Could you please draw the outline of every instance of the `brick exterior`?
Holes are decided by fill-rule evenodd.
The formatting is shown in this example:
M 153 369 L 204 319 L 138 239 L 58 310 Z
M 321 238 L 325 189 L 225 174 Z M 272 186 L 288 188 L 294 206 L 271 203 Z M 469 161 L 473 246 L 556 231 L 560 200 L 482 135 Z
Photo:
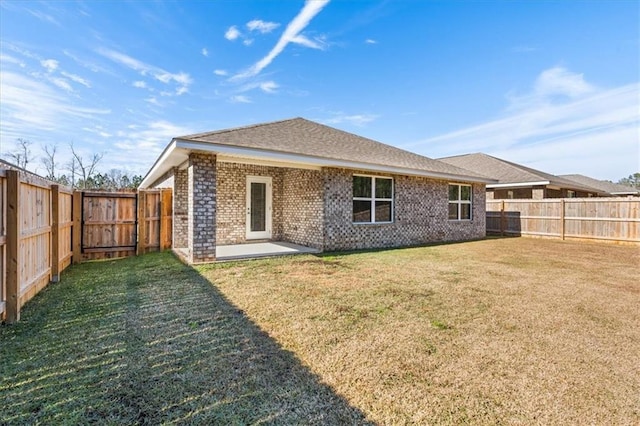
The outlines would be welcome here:
M 188 195 L 189 191 L 188 178 L 188 174 L 186 169 L 182 170 L 175 168 L 174 173 L 173 200 L 173 235 L 172 246 L 176 248 L 188 248 Z
M 329 251 L 407 246 L 444 241 L 457 241 L 482 238 L 485 236 L 485 185 L 473 185 L 473 221 L 448 221 L 448 181 L 396 175 L 394 179 L 394 222 L 387 224 L 352 224 L 352 176 L 355 171 L 342 169 L 324 169 L 325 206 L 324 217 L 324 250 Z
M 234 244 L 239 244 L 247 242 L 246 237 L 246 182 L 247 176 L 263 176 L 272 178 L 272 240 L 282 240 L 282 178 L 284 169 L 273 167 L 233 163 L 217 163 L 218 204 L 216 237 L 219 245 Z
M 267 176 L 272 178 L 272 240 L 290 242 L 328 251 L 395 247 L 418 245 L 434 242 L 460 241 L 483 238 L 485 234 L 485 185 L 473 183 L 473 219 L 469 221 L 448 221 L 448 181 L 398 175 L 390 175 L 335 168 L 312 170 L 217 162 L 215 155 L 191 153 L 187 170 L 174 169 L 174 248 L 185 248 L 188 259 L 193 263 L 215 260 L 215 245 L 250 243 L 246 238 L 246 176 Z M 394 181 L 394 222 L 385 224 L 353 224 L 352 219 L 352 177 L 354 173 L 392 177 Z
M 216 156 L 212 154 L 192 153 L 189 155 L 188 176 L 188 235 L 187 242 L 189 259 L 191 263 L 207 262 L 215 260 L 216 236 Z
M 246 184 L 247 176 L 263 176 L 272 178 L 272 240 L 285 241 L 321 249 L 323 240 L 322 225 L 323 202 L 322 195 L 322 175 L 320 171 L 230 163 L 217 163 L 217 190 L 218 196 L 217 227 L 216 238 L 219 245 L 248 243 L 246 236 Z
M 322 250 L 324 243 L 323 226 L 324 220 L 323 175 L 321 171 L 294 169 L 284 169 L 283 174 L 282 219 L 283 217 L 282 240 Z

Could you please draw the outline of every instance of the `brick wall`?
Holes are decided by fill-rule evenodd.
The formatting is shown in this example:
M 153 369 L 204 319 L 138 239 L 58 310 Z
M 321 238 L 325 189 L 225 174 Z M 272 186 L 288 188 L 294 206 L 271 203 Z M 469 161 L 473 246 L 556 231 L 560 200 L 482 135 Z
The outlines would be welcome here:
M 273 167 L 233 163 L 217 163 L 218 206 L 216 239 L 220 245 L 231 244 L 239 244 L 247 242 L 246 237 L 246 176 L 266 176 L 272 178 L 272 239 L 281 241 L 283 228 L 282 219 L 282 183 L 283 171 L 287 169 Z
M 282 190 L 282 215 L 283 221 L 282 240 L 319 249 L 323 249 L 323 225 L 324 221 L 323 190 L 323 175 L 321 171 L 294 169 L 283 169 Z
M 173 236 L 172 245 L 176 248 L 188 248 L 188 196 L 189 190 L 187 169 L 182 170 L 175 168 L 174 173 L 173 202 Z
M 416 245 L 432 242 L 465 240 L 485 237 L 485 185 L 473 185 L 473 221 L 448 221 L 448 181 L 405 176 L 394 176 L 394 201 L 395 221 L 389 224 L 352 224 L 352 175 L 357 171 L 341 169 L 329 168 L 324 170 L 325 208 L 324 213 L 324 251 L 392 247 Z M 358 173 L 371 174 L 366 172 Z
M 188 176 L 188 244 L 190 261 L 194 263 L 211 261 L 215 260 L 216 236 L 216 156 L 212 154 L 196 153 L 191 153 L 189 157 Z

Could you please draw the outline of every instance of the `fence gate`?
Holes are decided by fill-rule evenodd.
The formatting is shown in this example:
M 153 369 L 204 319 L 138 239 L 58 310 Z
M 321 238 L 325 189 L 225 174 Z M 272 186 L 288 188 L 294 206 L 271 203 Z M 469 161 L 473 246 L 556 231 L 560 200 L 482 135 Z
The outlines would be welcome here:
M 82 191 L 74 193 L 74 203 L 82 209 L 76 217 L 81 218 L 80 235 L 80 241 L 74 241 L 81 253 L 81 260 L 87 260 L 131 256 L 136 254 L 137 240 L 137 194 L 133 192 L 125 192 L 115 193 Z
M 80 191 L 74 192 L 73 214 L 74 220 L 73 253 L 75 263 L 88 260 L 123 257 L 171 248 L 172 222 L 172 189 L 157 189 L 136 192 L 100 192 Z

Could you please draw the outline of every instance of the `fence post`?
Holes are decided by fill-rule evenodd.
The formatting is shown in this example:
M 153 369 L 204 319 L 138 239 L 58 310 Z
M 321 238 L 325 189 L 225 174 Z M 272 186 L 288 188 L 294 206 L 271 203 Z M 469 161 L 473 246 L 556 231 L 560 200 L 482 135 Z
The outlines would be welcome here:
M 160 210 L 161 214 L 160 223 L 160 250 L 162 251 L 172 247 L 172 190 L 169 188 L 163 188 L 160 195 L 161 203 Z
M 136 254 L 139 255 L 145 254 L 146 250 L 146 219 L 145 215 L 146 195 L 144 191 L 139 190 L 137 194 L 137 247 Z
M 59 266 L 60 262 L 59 249 L 59 199 L 60 195 L 59 190 L 59 185 L 55 184 L 51 186 L 51 216 L 52 214 L 51 223 L 51 282 L 55 283 L 59 281 Z
M 7 266 L 6 287 L 7 296 L 6 305 L 6 323 L 11 324 L 19 321 L 20 317 L 20 285 L 18 263 L 18 252 L 20 229 L 19 231 L 20 223 L 19 217 L 20 209 L 19 203 L 20 183 L 20 176 L 18 171 L 14 170 L 7 170 L 7 233 L 6 246 L 7 250 L 6 255 Z
M 560 219 L 561 223 L 560 226 L 561 239 L 565 241 L 565 199 L 561 199 L 560 208 Z
M 75 190 L 73 193 L 73 219 L 72 236 L 73 244 L 72 248 L 73 252 L 73 264 L 81 263 L 82 259 L 82 214 L 82 205 L 83 201 L 82 192 Z
M 506 222 L 505 209 L 505 204 L 504 200 L 501 200 L 500 219 L 500 232 L 501 236 L 505 235 L 505 227 Z

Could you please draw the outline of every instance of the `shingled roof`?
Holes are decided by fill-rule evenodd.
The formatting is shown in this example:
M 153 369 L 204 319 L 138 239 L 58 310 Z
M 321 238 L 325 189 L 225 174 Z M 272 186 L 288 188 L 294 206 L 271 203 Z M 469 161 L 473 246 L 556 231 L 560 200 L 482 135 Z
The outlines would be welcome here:
M 605 192 L 591 186 L 566 179 L 561 177 L 485 154 L 481 153 L 470 154 L 440 158 L 437 160 L 465 169 L 478 173 L 497 180 L 497 184 L 487 184 L 488 188 L 499 186 L 504 186 L 510 184 L 521 186 L 525 184 L 538 185 L 552 185 L 564 188 L 599 193 Z
M 151 184 L 153 176 L 158 177 L 163 168 L 167 170 L 177 161 L 167 161 L 167 151 L 178 150 L 192 150 L 207 151 L 229 156 L 276 161 L 293 164 L 297 162 L 322 167 L 341 167 L 415 175 L 446 179 L 457 179 L 470 182 L 493 182 L 491 178 L 439 161 L 337 129 L 302 118 L 285 120 L 209 132 L 188 135 L 174 138 L 171 143 L 152 168 L 143 182 L 143 186 Z
M 569 174 L 567 175 L 560 175 L 561 178 L 573 181 L 581 184 L 590 186 L 612 195 L 640 195 L 640 189 L 627 186 L 610 182 L 596 179 L 580 174 Z

